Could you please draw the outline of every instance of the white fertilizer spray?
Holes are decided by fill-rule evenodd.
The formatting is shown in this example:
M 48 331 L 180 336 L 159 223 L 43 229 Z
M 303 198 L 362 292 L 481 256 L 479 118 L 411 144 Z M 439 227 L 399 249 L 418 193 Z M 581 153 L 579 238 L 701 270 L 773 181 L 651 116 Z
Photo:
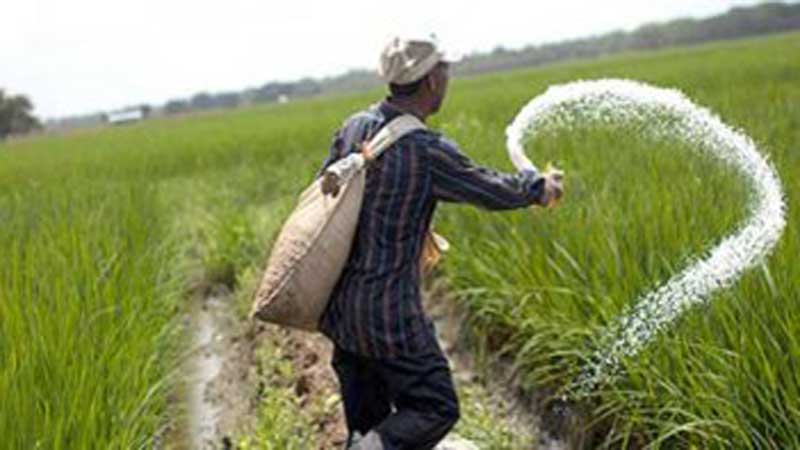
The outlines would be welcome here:
M 658 288 L 642 296 L 606 330 L 608 346 L 596 351 L 573 384 L 571 391 L 578 396 L 586 395 L 600 385 L 614 379 L 618 374 L 622 357 L 634 356 L 661 331 L 667 328 L 686 310 L 707 300 L 713 292 L 730 286 L 747 270 L 761 263 L 777 243 L 785 225 L 785 201 L 777 174 L 749 137 L 725 124 L 708 109 L 697 106 L 678 90 L 658 88 L 630 80 L 603 79 L 594 81 L 580 81 L 551 87 L 543 94 L 535 98 L 522 109 L 507 130 L 507 145 L 511 160 L 519 170 L 534 167 L 524 153 L 523 142 L 544 131 L 594 125 L 638 125 L 644 139 L 679 140 L 699 151 L 706 152 L 738 171 L 751 186 L 753 193 L 748 209 L 748 216 L 733 234 L 722 239 L 720 243 Z

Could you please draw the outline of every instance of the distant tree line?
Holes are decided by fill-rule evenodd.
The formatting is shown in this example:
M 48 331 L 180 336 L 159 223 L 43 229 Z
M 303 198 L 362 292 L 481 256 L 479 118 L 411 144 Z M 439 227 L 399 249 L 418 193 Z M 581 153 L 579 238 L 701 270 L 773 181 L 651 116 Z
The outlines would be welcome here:
M 764 3 L 755 6 L 734 8 L 725 13 L 705 19 L 680 19 L 658 24 L 646 24 L 631 32 L 617 31 L 597 36 L 510 50 L 500 47 L 489 53 L 468 55 L 452 69 L 456 75 L 470 75 L 546 64 L 562 60 L 592 57 L 624 51 L 654 49 L 792 30 L 800 28 L 800 3 Z M 355 70 L 342 75 L 318 80 L 307 78 L 294 82 L 273 82 L 237 93 L 231 92 L 217 94 L 199 93 L 189 99 L 177 99 L 169 101 L 164 107 L 165 113 L 172 114 L 195 110 L 232 107 L 244 104 L 266 103 L 319 94 L 361 91 L 380 86 L 381 82 L 375 72 L 366 70 Z
M 0 141 L 11 135 L 22 135 L 41 128 L 40 122 L 33 114 L 33 104 L 27 96 L 23 95 L 7 95 L 3 89 L 0 89 Z
M 617 31 L 597 36 L 526 47 L 515 51 L 499 47 L 488 53 L 478 53 L 467 56 L 452 69 L 456 75 L 472 75 L 547 64 L 562 60 L 595 57 L 624 51 L 655 49 L 672 46 L 697 44 L 710 41 L 737 38 L 800 29 L 800 3 L 763 3 L 755 6 L 734 8 L 722 14 L 704 19 L 680 19 L 658 24 L 646 24 L 630 32 Z M 378 87 L 382 84 L 376 73 L 369 70 L 354 70 L 341 75 L 319 79 L 306 78 L 291 82 L 270 82 L 261 86 L 240 91 L 215 93 L 201 92 L 189 98 L 173 99 L 162 106 L 153 109 L 153 115 L 174 114 L 220 108 L 231 108 L 239 106 L 282 101 L 321 94 L 363 91 Z M 86 125 L 102 120 L 102 115 L 87 115 L 51 121 L 57 126 Z
M 271 82 L 259 87 L 248 89 L 242 92 L 226 92 L 214 94 L 203 92 L 196 94 L 189 99 L 174 99 L 167 102 L 164 106 L 164 112 L 168 114 L 174 114 L 188 111 L 218 108 L 230 108 L 245 104 L 264 103 L 276 102 L 283 98 L 305 97 L 321 93 L 322 89 L 320 82 L 309 77 L 295 82 Z
M 692 19 L 680 19 L 658 24 L 646 24 L 631 32 L 617 31 L 598 36 L 571 40 L 558 43 L 531 46 L 518 50 L 507 50 L 501 47 L 488 54 L 476 54 L 466 58 L 454 68 L 456 74 L 467 75 L 546 64 L 562 60 L 593 57 L 624 51 L 655 49 L 673 46 L 696 44 L 711 41 L 738 38 L 762 34 L 786 31 L 800 28 L 800 3 L 789 4 L 779 3 L 765 3 L 754 6 L 734 8 L 723 14 L 700 20 Z

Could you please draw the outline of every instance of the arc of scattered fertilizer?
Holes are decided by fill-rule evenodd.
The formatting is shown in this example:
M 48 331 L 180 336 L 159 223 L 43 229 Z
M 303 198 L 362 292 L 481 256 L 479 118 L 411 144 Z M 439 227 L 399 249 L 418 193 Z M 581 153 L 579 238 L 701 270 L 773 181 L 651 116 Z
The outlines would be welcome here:
M 645 139 L 680 139 L 692 148 L 710 154 L 737 170 L 752 187 L 748 208 L 749 216 L 738 225 L 736 231 L 722 239 L 719 244 L 691 263 L 682 271 L 654 290 L 643 295 L 606 329 L 603 341 L 607 344 L 595 352 L 568 390 L 574 396 L 583 396 L 617 377 L 622 358 L 635 355 L 660 332 L 669 327 L 689 308 L 707 301 L 712 293 L 730 286 L 746 271 L 763 262 L 777 243 L 786 224 L 786 206 L 779 178 L 775 170 L 747 135 L 725 124 L 711 111 L 695 104 L 679 91 L 651 86 L 637 81 L 618 79 L 588 80 L 554 86 L 525 105 L 507 129 L 507 147 L 512 162 L 518 169 L 535 168 L 524 152 L 523 142 L 546 130 L 593 124 L 618 125 L 638 123 Z

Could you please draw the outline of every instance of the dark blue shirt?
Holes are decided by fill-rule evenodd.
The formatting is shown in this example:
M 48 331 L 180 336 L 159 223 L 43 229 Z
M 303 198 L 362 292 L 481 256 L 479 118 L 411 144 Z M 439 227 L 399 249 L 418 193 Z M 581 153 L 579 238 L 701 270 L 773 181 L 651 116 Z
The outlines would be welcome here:
M 420 258 L 425 236 L 438 201 L 470 203 L 486 209 L 497 210 L 519 208 L 538 202 L 542 194 L 543 180 L 536 172 L 505 174 L 475 165 L 453 142 L 430 130 L 417 130 L 402 138 L 384 152 L 381 157 L 367 168 L 365 192 L 351 254 L 320 322 L 320 330 L 337 345 L 347 351 L 374 358 L 389 358 L 400 355 L 412 355 L 428 350 L 436 344 L 435 329 L 422 308 L 420 287 L 421 275 Z M 402 113 L 392 105 L 385 101 L 349 118 L 335 135 L 323 169 L 345 155 L 359 150 L 359 144 L 370 139 L 384 124 Z

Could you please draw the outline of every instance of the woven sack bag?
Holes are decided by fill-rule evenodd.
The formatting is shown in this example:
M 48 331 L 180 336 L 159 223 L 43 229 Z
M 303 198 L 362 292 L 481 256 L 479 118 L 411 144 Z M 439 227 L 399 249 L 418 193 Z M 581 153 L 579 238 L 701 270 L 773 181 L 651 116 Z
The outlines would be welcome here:
M 362 152 L 352 154 L 334 163 L 301 194 L 298 204 L 284 224 L 274 244 L 261 282 L 256 292 L 251 316 L 268 322 L 311 331 L 317 330 L 320 318 L 324 311 L 331 293 L 348 259 L 357 225 L 365 187 L 366 165 L 377 158 L 403 136 L 426 126 L 414 116 L 403 114 L 381 128 L 375 136 L 362 146 Z

